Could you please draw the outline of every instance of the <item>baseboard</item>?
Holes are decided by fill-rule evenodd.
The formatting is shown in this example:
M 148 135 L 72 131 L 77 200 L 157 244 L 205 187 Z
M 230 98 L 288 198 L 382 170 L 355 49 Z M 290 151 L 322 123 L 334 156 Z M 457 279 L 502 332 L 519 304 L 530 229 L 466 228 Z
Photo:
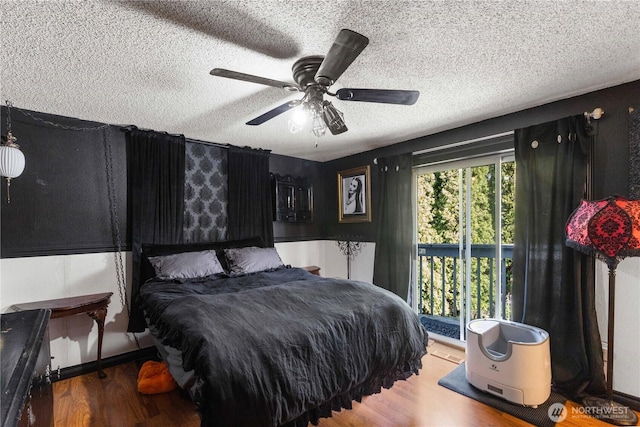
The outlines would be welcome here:
M 152 346 L 130 352 L 117 355 L 102 359 L 102 367 L 103 369 L 135 361 L 142 360 L 157 359 L 158 355 L 156 348 Z M 52 382 L 63 380 L 77 376 L 95 372 L 97 372 L 97 360 L 79 365 L 72 366 L 60 369 L 59 374 L 56 369 L 52 378 Z
M 634 396 L 619 392 L 614 390 L 613 395 L 614 393 L 614 401 L 626 406 L 635 411 L 640 412 L 640 397 Z
M 466 343 L 460 340 L 451 338 L 443 335 L 438 334 L 433 332 L 429 332 L 429 337 L 438 343 L 452 347 L 462 351 L 466 351 Z

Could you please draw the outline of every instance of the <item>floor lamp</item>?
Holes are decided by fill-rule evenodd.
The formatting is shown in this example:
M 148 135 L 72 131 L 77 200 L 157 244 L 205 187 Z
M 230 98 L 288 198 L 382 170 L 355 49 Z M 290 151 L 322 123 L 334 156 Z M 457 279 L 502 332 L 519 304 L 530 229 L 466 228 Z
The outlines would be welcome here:
M 584 399 L 585 406 L 595 408 L 596 415 L 603 420 L 616 425 L 637 425 L 638 416 L 628 408 L 613 401 L 613 368 L 615 285 L 616 269 L 620 260 L 627 257 L 640 256 L 640 200 L 630 200 L 617 195 L 605 199 L 594 201 L 582 200 L 580 204 L 570 217 L 566 226 L 566 245 L 585 254 L 599 258 L 606 263 L 609 269 L 608 326 L 607 361 L 607 371 L 606 375 L 607 387 L 606 399 L 591 396 Z

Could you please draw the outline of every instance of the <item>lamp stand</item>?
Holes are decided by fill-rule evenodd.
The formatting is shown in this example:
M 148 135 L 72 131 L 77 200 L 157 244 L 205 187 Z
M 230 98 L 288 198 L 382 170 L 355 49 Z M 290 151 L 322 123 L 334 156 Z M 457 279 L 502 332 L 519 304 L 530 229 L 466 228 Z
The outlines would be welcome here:
M 609 266 L 608 322 L 607 343 L 607 368 L 606 377 L 607 385 L 606 398 L 602 398 L 593 396 L 588 396 L 583 399 L 583 405 L 589 408 L 589 413 L 601 420 L 615 425 L 626 426 L 637 426 L 638 418 L 634 411 L 627 407 L 618 403 L 613 400 L 613 371 L 614 345 L 615 289 L 616 267 Z
M 351 279 L 351 262 L 355 257 L 361 250 L 365 243 L 358 241 L 343 240 L 345 241 L 335 241 L 341 251 L 347 258 L 347 279 Z

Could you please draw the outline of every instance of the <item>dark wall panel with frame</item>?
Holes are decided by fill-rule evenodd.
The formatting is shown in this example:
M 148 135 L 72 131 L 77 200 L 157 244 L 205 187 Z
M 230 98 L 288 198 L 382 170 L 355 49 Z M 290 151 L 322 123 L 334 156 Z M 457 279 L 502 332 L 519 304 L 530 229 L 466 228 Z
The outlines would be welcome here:
M 122 245 L 127 243 L 126 188 L 126 155 L 124 135 L 117 126 L 111 126 L 65 117 L 11 108 L 12 133 L 18 138 L 17 142 L 25 156 L 26 166 L 21 176 L 11 180 L 11 203 L 7 201 L 6 180 L 2 178 L 1 201 L 1 256 L 5 258 L 44 255 L 114 251 L 115 246 L 113 221 L 117 215 Z M 2 135 L 6 132 L 6 107 L 2 107 Z

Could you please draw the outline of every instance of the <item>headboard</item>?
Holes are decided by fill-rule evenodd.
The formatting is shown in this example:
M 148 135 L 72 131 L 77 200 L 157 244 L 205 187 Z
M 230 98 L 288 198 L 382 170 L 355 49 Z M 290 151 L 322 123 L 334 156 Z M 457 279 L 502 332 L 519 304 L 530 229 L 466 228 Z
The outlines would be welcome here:
M 263 240 L 260 236 L 250 238 L 237 240 L 202 243 L 170 244 L 142 244 L 142 250 L 140 268 L 140 284 L 144 283 L 149 279 L 155 277 L 155 271 L 148 259 L 148 257 L 167 255 L 178 253 L 211 250 L 215 250 L 218 258 L 223 267 L 226 271 L 228 268 L 223 250 L 229 248 L 236 248 L 252 246 L 265 247 Z

